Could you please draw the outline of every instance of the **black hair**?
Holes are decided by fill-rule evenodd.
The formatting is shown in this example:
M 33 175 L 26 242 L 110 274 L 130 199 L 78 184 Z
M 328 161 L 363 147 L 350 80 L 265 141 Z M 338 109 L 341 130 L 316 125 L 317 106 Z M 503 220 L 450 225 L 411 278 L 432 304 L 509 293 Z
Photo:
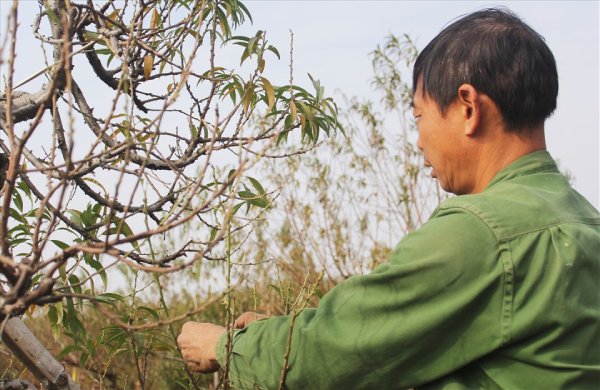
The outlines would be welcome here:
M 554 56 L 541 36 L 514 14 L 506 9 L 491 8 L 478 11 L 460 18 L 442 30 L 422 51 L 415 62 L 413 73 L 413 94 L 416 90 L 418 81 L 422 77 L 422 93 L 435 101 L 443 115 L 457 96 L 459 86 L 464 83 L 470 84 L 479 91 L 490 97 L 498 106 L 503 117 L 507 131 L 516 132 L 542 124 L 555 110 L 558 91 L 558 77 Z

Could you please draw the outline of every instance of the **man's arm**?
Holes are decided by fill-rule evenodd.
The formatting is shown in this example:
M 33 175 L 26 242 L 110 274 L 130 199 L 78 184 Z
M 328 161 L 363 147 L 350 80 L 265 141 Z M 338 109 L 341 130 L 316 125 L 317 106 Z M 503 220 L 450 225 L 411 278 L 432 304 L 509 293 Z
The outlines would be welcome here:
M 286 363 L 286 388 L 396 388 L 416 385 L 434 380 L 490 352 L 500 345 L 504 271 L 495 236 L 480 219 L 463 210 L 445 211 L 428 222 L 422 229 L 407 236 L 398 246 L 389 263 L 384 264 L 368 275 L 353 277 L 339 284 L 323 298 L 317 309 L 305 309 L 292 321 L 290 316 L 275 317 L 253 323 L 232 335 L 233 353 L 230 357 L 230 378 L 237 388 L 277 388 Z M 226 359 L 225 336 L 217 340 L 217 359 L 222 362 Z M 289 360 L 284 358 L 289 345 Z

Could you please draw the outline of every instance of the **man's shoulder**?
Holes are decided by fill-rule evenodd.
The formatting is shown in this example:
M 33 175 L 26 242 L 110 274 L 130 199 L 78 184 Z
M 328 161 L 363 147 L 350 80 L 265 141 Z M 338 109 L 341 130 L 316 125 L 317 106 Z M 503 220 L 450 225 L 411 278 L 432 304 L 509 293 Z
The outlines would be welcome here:
M 461 210 L 472 214 L 478 218 L 492 230 L 499 241 L 531 232 L 566 223 L 600 224 L 600 214 L 593 206 L 559 177 L 546 177 L 541 180 L 512 180 L 500 183 L 478 194 L 466 195 L 451 198 L 443 202 L 433 216 L 441 216 Z

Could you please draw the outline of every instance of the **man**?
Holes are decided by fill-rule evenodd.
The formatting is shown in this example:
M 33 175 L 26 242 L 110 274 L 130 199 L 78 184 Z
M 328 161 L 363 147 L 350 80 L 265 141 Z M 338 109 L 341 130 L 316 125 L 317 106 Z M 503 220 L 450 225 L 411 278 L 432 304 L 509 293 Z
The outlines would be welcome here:
M 600 213 L 568 185 L 545 148 L 544 122 L 555 109 L 558 86 L 555 59 L 541 37 L 509 11 L 490 9 L 469 14 L 446 27 L 423 51 L 416 61 L 413 75 L 414 111 L 419 133 L 418 145 L 443 190 L 459 195 L 444 202 L 422 228 L 406 236 L 396 248 L 389 262 L 376 268 L 370 275 L 352 277 L 329 292 L 316 308 L 303 310 L 293 324 L 285 387 L 291 389 L 488 388 L 518 389 L 597 388 L 600 384 Z M 236 388 L 278 388 L 293 318 L 286 316 L 253 321 L 246 314 L 235 324 L 244 329 L 234 331 L 229 375 Z M 214 324 L 186 323 L 178 340 L 189 367 L 202 372 L 212 372 L 227 361 L 225 329 Z

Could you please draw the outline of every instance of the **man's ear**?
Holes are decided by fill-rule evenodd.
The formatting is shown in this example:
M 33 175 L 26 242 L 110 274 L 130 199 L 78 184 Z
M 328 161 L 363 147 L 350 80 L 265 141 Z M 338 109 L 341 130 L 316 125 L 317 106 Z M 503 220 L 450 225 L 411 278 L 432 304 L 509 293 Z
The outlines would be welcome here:
M 465 126 L 464 133 L 468 136 L 472 136 L 476 134 L 479 129 L 481 120 L 482 108 L 478 91 L 470 84 L 461 84 L 458 89 L 458 97 L 457 102 L 459 103 Z

